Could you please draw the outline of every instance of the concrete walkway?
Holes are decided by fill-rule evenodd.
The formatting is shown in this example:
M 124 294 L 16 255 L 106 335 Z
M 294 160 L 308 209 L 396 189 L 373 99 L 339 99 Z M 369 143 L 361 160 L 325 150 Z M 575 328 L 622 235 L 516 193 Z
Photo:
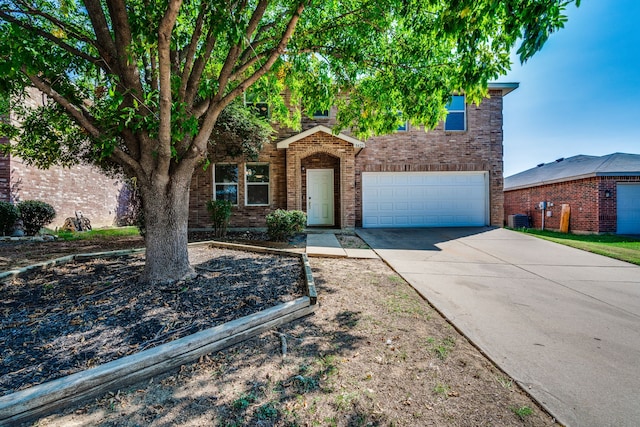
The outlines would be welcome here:
M 412 229 L 358 230 L 358 235 L 472 341 L 555 416 L 559 422 L 571 426 L 640 426 L 640 267 L 503 229 L 469 228 L 465 229 Z
M 306 250 L 307 256 L 314 257 L 342 257 L 368 259 L 369 258 L 378 258 L 378 255 L 371 249 L 365 249 L 343 248 L 339 242 L 335 234 L 331 233 L 308 233 L 307 236 Z

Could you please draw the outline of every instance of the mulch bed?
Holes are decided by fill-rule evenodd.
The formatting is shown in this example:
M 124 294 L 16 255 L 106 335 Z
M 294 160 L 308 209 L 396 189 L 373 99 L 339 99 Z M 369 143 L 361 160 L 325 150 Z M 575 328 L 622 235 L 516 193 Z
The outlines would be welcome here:
M 303 295 L 303 267 L 299 258 L 208 247 L 203 245 L 189 248 L 190 260 L 199 275 L 195 279 L 168 287 L 141 287 L 137 279 L 142 272 L 144 261 L 143 254 L 70 263 L 29 273 L 0 282 L 0 396 L 83 370 L 159 345 L 299 297 Z

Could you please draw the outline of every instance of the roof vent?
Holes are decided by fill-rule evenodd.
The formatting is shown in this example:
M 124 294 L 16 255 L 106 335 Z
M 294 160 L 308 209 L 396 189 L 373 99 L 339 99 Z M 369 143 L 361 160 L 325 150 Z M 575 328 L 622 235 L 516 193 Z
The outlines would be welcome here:
M 557 159 L 554 161 L 558 163 L 563 161 L 564 160 L 563 156 L 562 158 Z
M 539 163 L 541 164 L 537 164 L 536 167 L 540 167 L 544 166 L 544 163 Z

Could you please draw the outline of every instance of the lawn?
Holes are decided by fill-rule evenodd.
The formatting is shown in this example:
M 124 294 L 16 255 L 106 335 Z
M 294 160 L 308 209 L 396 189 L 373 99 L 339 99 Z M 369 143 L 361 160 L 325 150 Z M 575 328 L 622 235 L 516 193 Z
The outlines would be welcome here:
M 59 239 L 66 241 L 68 241 L 98 239 L 111 239 L 130 236 L 139 236 L 139 230 L 133 226 L 123 227 L 101 228 L 82 232 L 60 231 L 57 234 Z
M 636 238 L 625 236 L 608 234 L 602 235 L 583 235 L 563 233 L 545 230 L 527 229 L 518 229 L 518 231 L 533 235 L 540 238 L 606 256 L 635 264 L 640 265 L 640 238 Z

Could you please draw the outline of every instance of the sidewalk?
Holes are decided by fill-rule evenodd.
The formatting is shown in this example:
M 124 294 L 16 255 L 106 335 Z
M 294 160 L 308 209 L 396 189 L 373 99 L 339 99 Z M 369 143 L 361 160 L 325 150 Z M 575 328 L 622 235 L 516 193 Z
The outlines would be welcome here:
M 361 249 L 343 248 L 340 244 L 335 234 L 331 233 L 325 233 L 319 234 L 309 233 L 307 234 L 306 247 L 306 254 L 310 257 L 325 257 L 348 258 L 373 259 L 379 258 L 372 249 Z

